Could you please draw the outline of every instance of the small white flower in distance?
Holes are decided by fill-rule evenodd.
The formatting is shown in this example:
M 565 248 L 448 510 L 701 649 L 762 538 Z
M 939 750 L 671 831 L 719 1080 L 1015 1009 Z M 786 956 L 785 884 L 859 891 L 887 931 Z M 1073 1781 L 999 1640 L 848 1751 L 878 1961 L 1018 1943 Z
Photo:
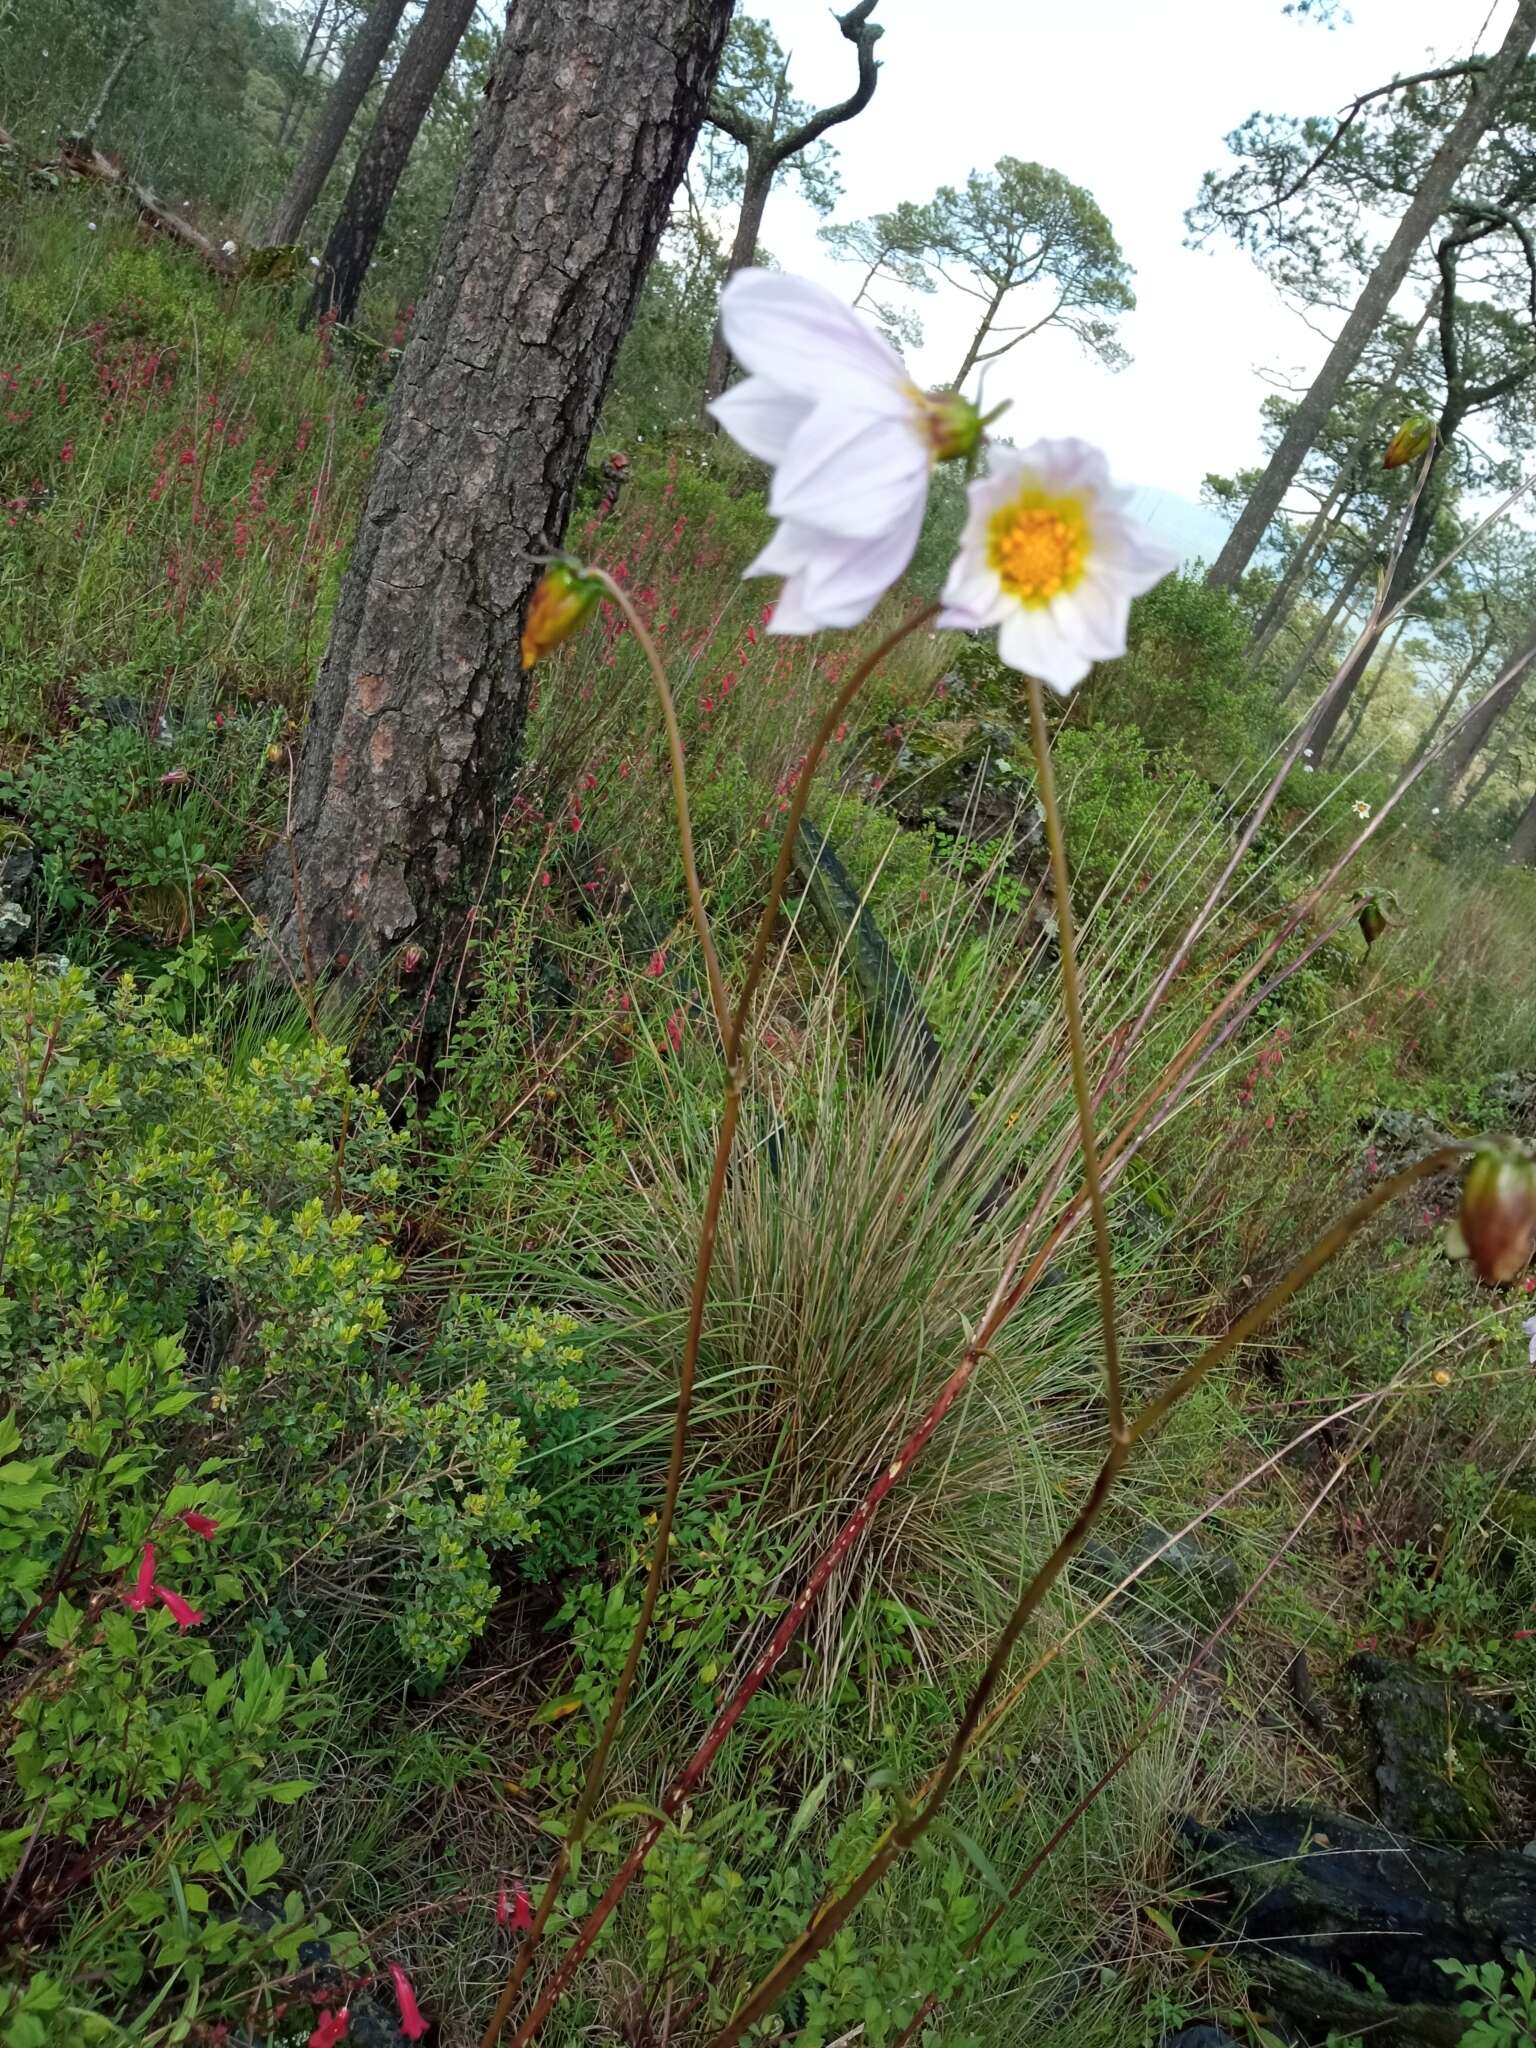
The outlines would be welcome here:
M 959 551 L 944 587 L 940 625 L 974 630 L 997 626 L 1002 661 L 1067 695 L 1095 663 L 1124 654 L 1130 603 L 1177 567 L 1178 556 L 1130 517 L 1129 495 L 1112 484 L 1104 454 L 1084 441 L 1044 439 L 1023 450 L 993 446 L 987 475 L 969 485 L 970 509 Z
M 1303 772 L 1308 773 L 1314 773 L 1315 771 L 1313 764 L 1304 761 L 1303 766 Z
M 308 260 L 310 267 L 320 268 L 320 259 L 312 254 Z
M 778 635 L 858 625 L 906 568 L 918 541 L 933 463 L 973 452 L 981 432 L 975 409 L 953 392 L 925 395 L 913 384 L 900 358 L 879 335 L 837 297 L 809 281 L 758 268 L 733 275 L 722 294 L 720 316 L 728 348 L 748 374 L 709 406 L 714 417 L 738 445 L 774 469 L 768 508 L 780 524 L 745 576 L 780 574 L 786 580 L 769 629 Z
M 97 223 L 94 221 L 88 221 L 86 225 L 89 232 L 97 232 Z
M 222 252 L 225 256 L 230 257 L 234 256 L 237 252 L 237 245 L 234 240 L 228 239 L 222 245 Z
M 1371 806 L 1364 800 L 1357 799 L 1352 803 L 1352 808 L 1356 816 L 1363 820 L 1371 817 Z
M 1440 816 L 1440 806 L 1433 806 L 1431 813 L 1432 816 Z
M 1304 757 L 1310 759 L 1314 751 L 1312 747 L 1307 747 L 1303 749 Z
M 1536 1364 L 1536 1316 L 1532 1316 L 1522 1323 L 1522 1329 L 1529 1339 L 1529 1362 Z

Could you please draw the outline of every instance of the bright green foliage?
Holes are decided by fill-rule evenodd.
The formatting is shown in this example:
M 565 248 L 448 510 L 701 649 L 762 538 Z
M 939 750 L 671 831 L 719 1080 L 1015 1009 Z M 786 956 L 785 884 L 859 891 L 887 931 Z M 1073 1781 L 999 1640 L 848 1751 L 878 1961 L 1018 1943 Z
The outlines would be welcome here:
M 1455 1960 L 1443 1960 L 1438 1966 L 1470 1995 L 1461 2001 L 1458 2011 L 1472 2023 L 1461 2033 L 1463 2048 L 1521 2048 L 1536 2035 L 1536 1968 L 1524 1953 L 1517 1954 L 1508 1973 L 1498 1962 L 1473 1967 Z

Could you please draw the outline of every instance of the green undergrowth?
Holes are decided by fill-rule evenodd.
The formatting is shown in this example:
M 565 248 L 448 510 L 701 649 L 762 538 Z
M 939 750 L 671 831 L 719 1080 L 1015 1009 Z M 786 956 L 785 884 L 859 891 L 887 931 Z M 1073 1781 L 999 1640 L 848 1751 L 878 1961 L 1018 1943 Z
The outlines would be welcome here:
M 510 1958 L 497 1900 L 546 1871 L 621 1668 L 651 1537 L 722 1080 L 703 974 L 687 919 L 649 675 L 612 607 L 538 674 L 522 765 L 444 1039 L 419 1071 L 403 1010 L 397 1064 L 370 1087 L 348 1052 L 349 1016 L 318 1037 L 300 994 L 262 974 L 242 884 L 281 826 L 293 748 L 379 427 L 379 400 L 294 326 L 278 286 L 221 288 L 69 194 L 21 201 L 3 217 L 0 456 L 14 488 L 0 561 L 0 855 L 29 854 L 28 942 L 0 974 L 0 1635 L 1 2042 L 305 2040 L 329 1967 L 378 2010 L 399 1962 L 451 2048 L 474 2042 Z M 1043 1667 L 983 1739 L 942 1821 L 812 1968 L 762 2040 L 889 2042 L 928 1993 L 927 2047 L 1156 2048 L 1176 2025 L 1212 2016 L 1255 2043 L 1267 2009 L 1235 1958 L 1186 1955 L 1175 1935 L 1178 1819 L 1281 1798 L 1359 1803 L 1350 1743 L 1320 1738 L 1287 1687 L 1298 1649 L 1341 1712 L 1365 1643 L 1473 1683 L 1531 1719 L 1536 1518 L 1525 1300 L 1485 1294 L 1444 1251 L 1445 1185 L 1392 1209 L 1157 1436 L 1018 1655 Z M 880 1019 L 852 948 L 795 880 L 772 938 L 704 1332 L 686 1482 L 665 1588 L 600 1810 L 551 1939 L 592 1901 L 806 1570 L 956 1364 L 1073 1123 L 1055 944 L 1018 683 L 979 644 L 918 632 L 897 650 L 836 736 L 810 806 L 934 1035 L 935 1079 Z M 850 1549 L 804 1631 L 653 1855 L 543 2039 L 701 2043 L 936 1768 L 991 1634 L 1079 1504 L 1105 1443 L 1093 1269 L 1080 1238 L 1052 1256 L 911 1478 Z M 1111 1204 L 1128 1383 L 1149 1393 L 1426 1134 L 1532 1127 L 1536 1090 L 1530 877 L 1490 868 L 1414 807 L 1353 887 L 1380 895 L 1388 928 L 1368 952 L 1347 894 L 1281 954 L 1302 964 L 1208 1060 L 1184 1106 L 1120 1179 Z M 1243 621 L 1193 578 L 1173 578 L 1136 608 L 1128 659 L 1090 678 L 1055 731 L 1091 1042 L 1115 1042 L 1229 862 L 1282 730 L 1242 662 Z M 898 592 L 854 644 L 776 639 L 769 586 L 739 582 L 768 525 L 751 467 L 680 434 L 647 447 L 616 513 L 583 489 L 574 540 L 624 580 L 668 661 L 687 748 L 697 840 L 728 983 L 739 978 L 796 767 L 828 693 L 913 600 Z M 1131 1103 L 1382 797 L 1373 769 L 1291 777 L 1118 1092 Z M 1205 1564 L 1124 1578 L 1188 1522 Z M 1012 1888 L 1098 1779 L 1107 1782 L 1015 1899 Z

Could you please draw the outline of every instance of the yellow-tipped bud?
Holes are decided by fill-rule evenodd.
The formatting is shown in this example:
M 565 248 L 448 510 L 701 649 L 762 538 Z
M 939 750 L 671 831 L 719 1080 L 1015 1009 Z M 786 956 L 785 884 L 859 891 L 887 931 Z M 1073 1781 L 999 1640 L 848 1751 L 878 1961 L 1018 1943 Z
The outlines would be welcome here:
M 1536 1250 L 1536 1159 L 1511 1140 L 1488 1141 L 1474 1156 L 1463 1183 L 1459 1220 L 1461 1234 L 1480 1277 L 1489 1284 L 1505 1284 L 1525 1270 Z
M 1426 414 L 1414 413 L 1404 421 L 1388 445 L 1383 458 L 1383 467 L 1389 470 L 1415 462 L 1428 452 L 1435 438 L 1436 429 L 1433 421 Z
M 596 578 L 585 575 L 571 563 L 556 561 L 545 571 L 530 599 L 521 639 L 521 665 L 525 672 L 575 632 L 602 594 L 602 585 Z
M 983 424 L 976 408 L 956 391 L 942 389 L 924 395 L 922 400 L 934 458 L 938 462 L 973 457 L 980 445 Z

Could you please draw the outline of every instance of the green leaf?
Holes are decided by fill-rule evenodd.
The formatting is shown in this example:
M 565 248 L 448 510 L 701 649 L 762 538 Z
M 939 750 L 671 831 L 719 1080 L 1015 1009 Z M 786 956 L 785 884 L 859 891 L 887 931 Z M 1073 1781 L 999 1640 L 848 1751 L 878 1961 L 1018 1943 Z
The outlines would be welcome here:
M 283 1865 L 283 1853 L 275 1838 L 267 1837 L 250 1844 L 241 1859 L 241 1871 L 248 1892 L 253 1896 L 257 1895 Z
M 280 1805 L 291 1805 L 315 1789 L 318 1782 L 300 1778 L 269 1784 L 258 1784 L 254 1789 L 263 1796 Z
M 805 1794 L 798 1807 L 785 1837 L 784 1848 L 786 1853 L 810 1824 L 826 1798 L 832 1784 L 834 1773 L 829 1770 Z

